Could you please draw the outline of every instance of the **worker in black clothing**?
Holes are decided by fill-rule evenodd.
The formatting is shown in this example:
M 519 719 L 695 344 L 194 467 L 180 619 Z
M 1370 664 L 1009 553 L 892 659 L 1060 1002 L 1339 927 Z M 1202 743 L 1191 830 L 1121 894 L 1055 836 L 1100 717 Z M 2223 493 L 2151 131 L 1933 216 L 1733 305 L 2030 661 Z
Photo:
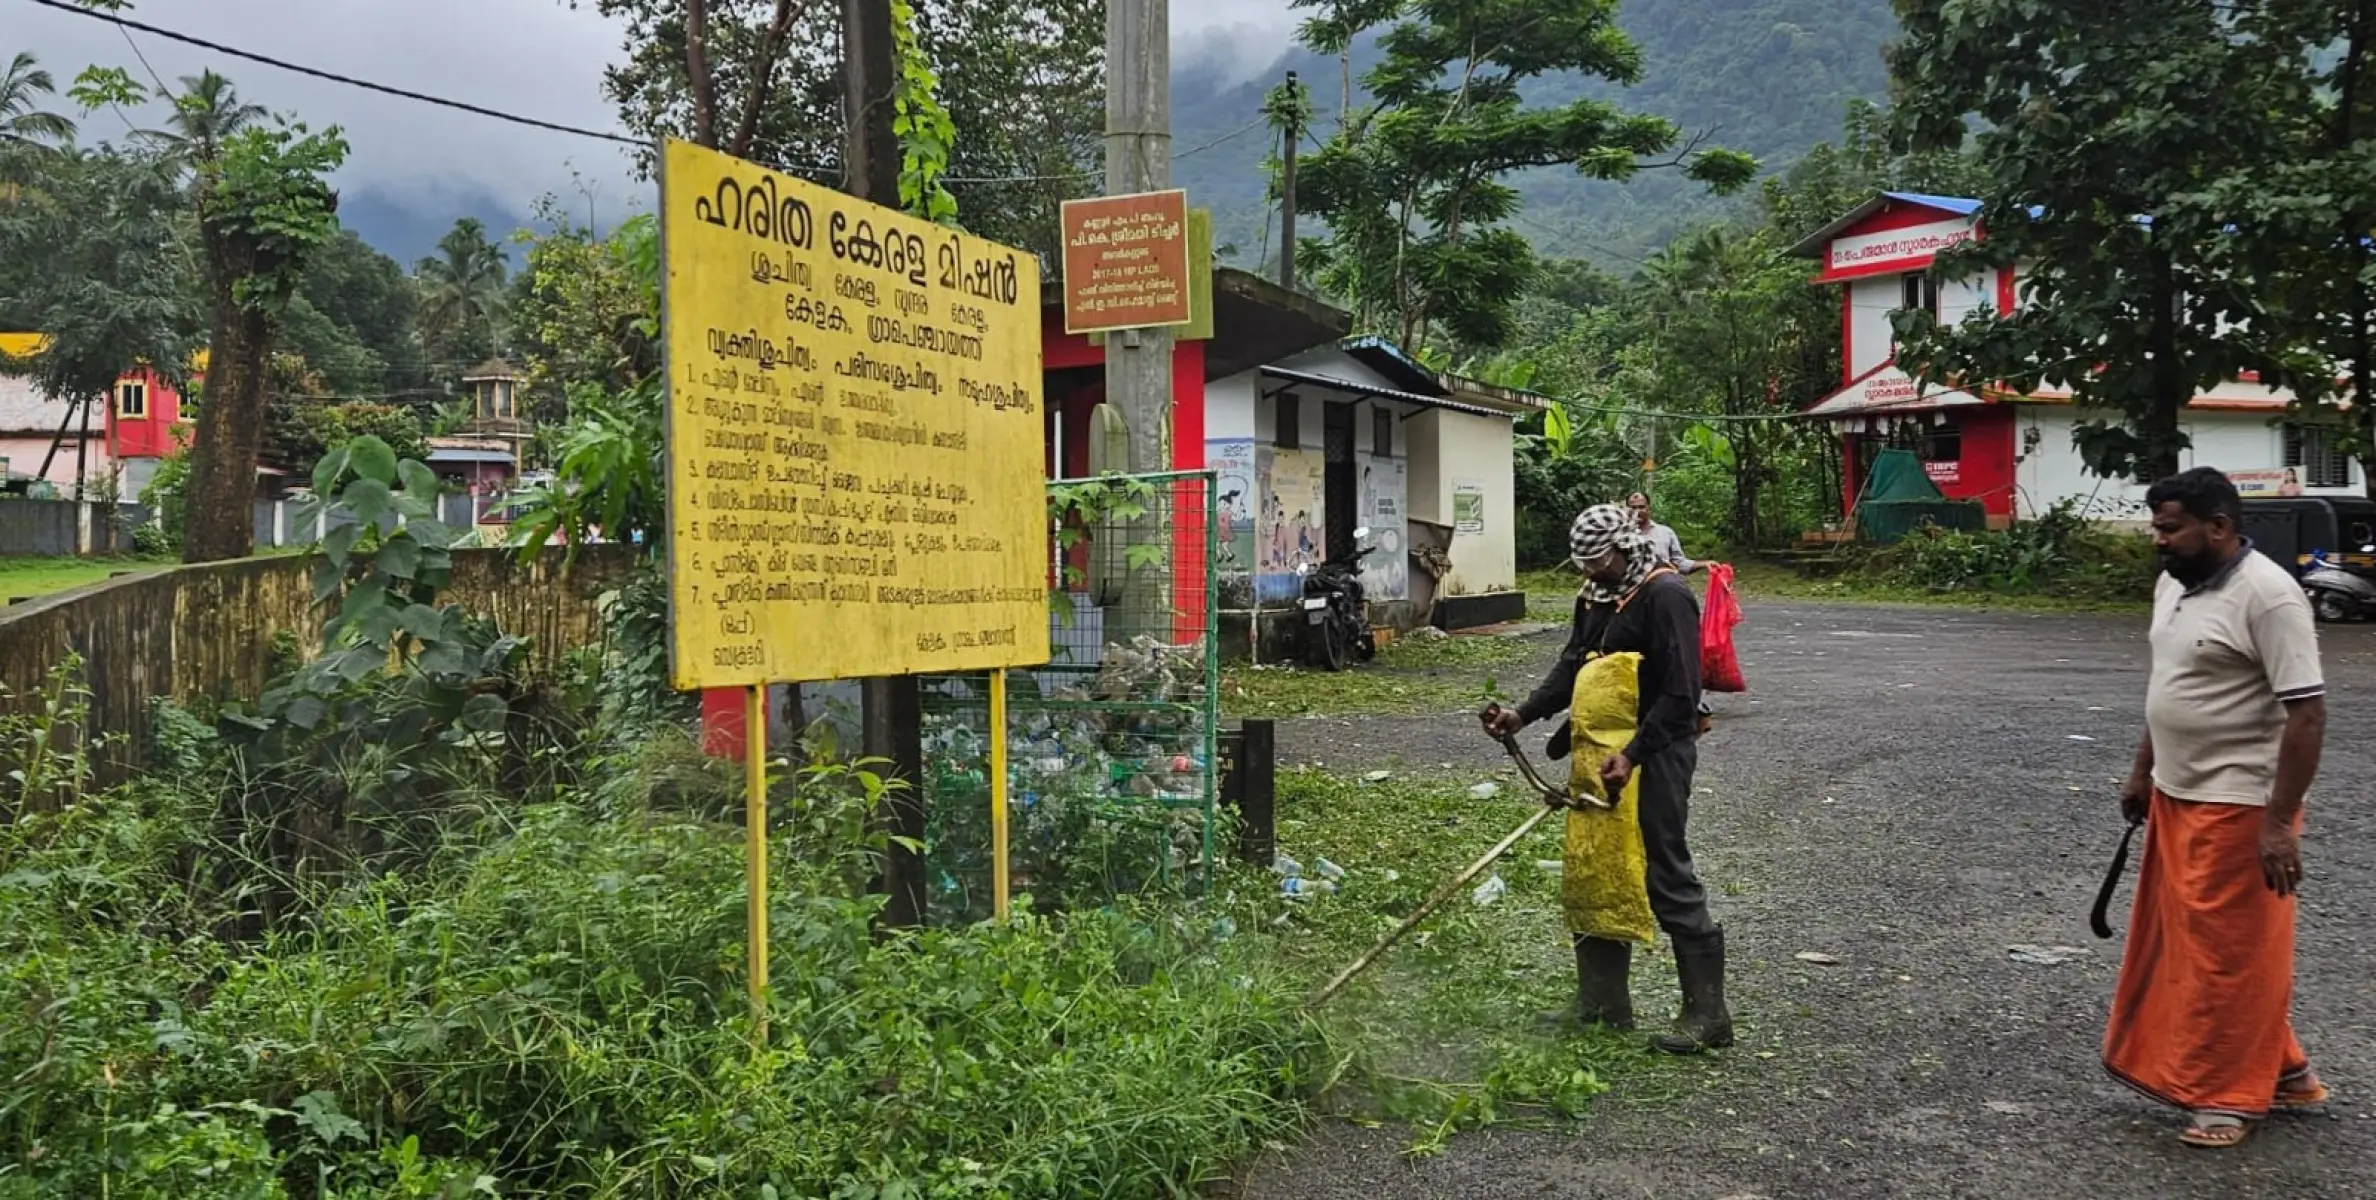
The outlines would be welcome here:
M 1642 537 L 1637 523 L 1622 506 L 1601 505 L 1579 515 L 1570 530 L 1571 556 L 1588 581 L 1578 599 L 1570 641 L 1544 683 L 1516 709 L 1490 710 L 1487 731 L 1502 736 L 1568 710 L 1579 669 L 1588 659 L 1607 653 L 1641 653 L 1636 734 L 1631 744 L 1599 766 L 1613 792 L 1639 770 L 1638 813 L 1646 850 L 1647 884 L 1651 909 L 1674 945 L 1684 1007 L 1673 1031 L 1653 1038 L 1656 1048 L 1686 1055 L 1732 1044 L 1731 1020 L 1724 997 L 1724 942 L 1722 930 L 1712 919 L 1687 846 L 1686 821 L 1696 762 L 1700 686 L 1699 607 L 1693 591 Z M 1628 984 L 1631 948 L 1627 942 L 1577 936 L 1574 943 L 1579 983 L 1578 1016 L 1585 1022 L 1630 1029 L 1633 1012 Z M 1564 726 L 1551 740 L 1552 757 L 1565 757 L 1570 739 Z

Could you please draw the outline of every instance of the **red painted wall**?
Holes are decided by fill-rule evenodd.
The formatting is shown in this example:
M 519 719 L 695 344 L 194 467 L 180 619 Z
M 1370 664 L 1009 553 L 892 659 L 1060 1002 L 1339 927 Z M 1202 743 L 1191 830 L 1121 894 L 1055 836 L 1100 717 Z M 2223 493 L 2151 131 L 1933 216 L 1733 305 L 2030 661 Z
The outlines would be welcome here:
M 1938 484 L 1948 498 L 1976 500 L 1990 516 L 2011 517 L 2015 510 L 2015 424 L 2012 410 L 2001 405 L 1959 410 L 1956 414 L 1960 430 L 1960 458 L 1956 480 Z
M 139 381 L 147 386 L 147 415 L 140 419 L 128 419 L 119 415 L 114 394 L 109 397 L 107 433 L 111 455 L 115 458 L 162 458 L 176 450 L 175 429 L 180 417 L 180 395 L 151 369 L 142 368 L 123 376 L 124 382 Z
M 1839 237 L 1852 237 L 1912 227 L 1956 218 L 1958 214 L 1947 210 L 1903 201 L 1891 200 L 1863 220 L 1840 232 Z

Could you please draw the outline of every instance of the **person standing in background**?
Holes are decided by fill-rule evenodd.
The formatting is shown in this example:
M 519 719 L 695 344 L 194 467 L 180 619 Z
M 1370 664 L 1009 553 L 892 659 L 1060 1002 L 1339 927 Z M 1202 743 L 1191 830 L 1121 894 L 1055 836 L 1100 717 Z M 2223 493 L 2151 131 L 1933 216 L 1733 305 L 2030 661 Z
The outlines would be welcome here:
M 1679 537 L 1672 528 L 1653 520 L 1649 500 L 1645 493 L 1637 492 L 1628 497 L 1627 506 L 1651 552 L 1661 563 L 1684 575 L 1705 571 L 1707 564 L 1690 559 L 1681 546 Z

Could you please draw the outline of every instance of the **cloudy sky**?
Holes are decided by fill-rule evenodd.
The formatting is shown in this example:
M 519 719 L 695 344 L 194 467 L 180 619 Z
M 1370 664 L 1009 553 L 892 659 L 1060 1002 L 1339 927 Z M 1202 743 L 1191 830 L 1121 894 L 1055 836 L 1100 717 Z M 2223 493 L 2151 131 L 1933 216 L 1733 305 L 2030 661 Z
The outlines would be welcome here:
M 599 91 L 603 69 L 619 54 L 620 33 L 609 21 L 559 0 L 139 0 L 130 16 L 151 25 L 320 69 L 573 126 L 613 131 L 616 118 Z M 427 197 L 478 184 L 521 210 L 538 194 L 571 192 L 573 171 L 600 182 L 595 196 L 606 209 L 632 199 L 619 148 L 600 141 L 530 129 L 316 80 L 139 33 L 127 34 L 99 20 L 16 0 L 0 0 L 0 56 L 28 49 L 64 84 L 87 63 L 123 66 L 145 81 L 149 67 L 169 81 L 210 67 L 232 78 L 249 101 L 345 128 L 354 151 L 340 184 L 401 197 Z M 1171 0 L 1175 42 L 1181 55 L 1243 64 L 1249 77 L 1271 63 L 1246 61 L 1282 50 L 1288 19 L 1282 0 Z M 85 137 L 102 138 L 127 128 L 121 116 L 103 111 L 85 121 Z

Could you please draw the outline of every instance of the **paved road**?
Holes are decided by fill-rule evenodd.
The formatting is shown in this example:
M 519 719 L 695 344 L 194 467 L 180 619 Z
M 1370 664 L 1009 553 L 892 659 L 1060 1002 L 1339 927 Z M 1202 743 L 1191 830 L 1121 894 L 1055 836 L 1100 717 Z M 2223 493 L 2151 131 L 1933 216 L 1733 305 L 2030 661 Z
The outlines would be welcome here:
M 2076 1196 L 2094 1199 L 2376 1197 L 2376 737 L 2376 627 L 2328 630 L 2324 654 L 2333 691 L 2326 765 L 2312 798 L 2298 955 L 2297 1028 L 2339 1100 L 2329 1115 L 2272 1120 L 2247 1147 L 2215 1156 L 2176 1145 L 2174 1118 L 2109 1080 L 2095 1054 L 2121 942 L 2095 942 L 2084 919 L 2120 828 L 2113 795 L 2140 732 L 2146 661 L 2141 618 L 2006 614 L 1851 606 L 1754 605 L 1740 633 L 1750 695 L 1718 698 L 1719 726 L 1703 748 L 1692 840 L 1736 953 L 1735 1003 L 1749 1027 L 1691 1100 L 1654 1107 L 1613 1094 L 1574 1137 L 1495 1132 L 1463 1139 L 1437 1161 L 1405 1163 L 1400 1132 L 1325 1124 L 1298 1150 L 1255 1169 L 1244 1194 L 1274 1200 L 1561 1197 L 1708 1200 Z M 1281 758 L 1338 767 L 1498 765 L 1465 716 L 1282 722 Z M 2086 955 L 2054 967 L 2014 962 L 2006 948 L 2019 943 L 2083 947 Z M 1836 967 L 1798 962 L 1802 950 L 1836 956 Z M 1637 995 L 1672 985 L 1636 972 Z

